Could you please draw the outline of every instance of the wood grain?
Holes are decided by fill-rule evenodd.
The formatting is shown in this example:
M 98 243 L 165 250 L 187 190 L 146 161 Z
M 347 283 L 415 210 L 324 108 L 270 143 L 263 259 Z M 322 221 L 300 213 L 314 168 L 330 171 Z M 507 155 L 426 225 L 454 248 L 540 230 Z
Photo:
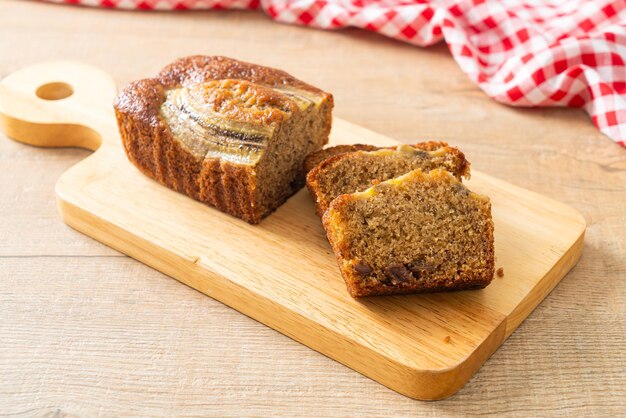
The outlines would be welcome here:
M 7 414 L 37 415 L 58 411 L 79 415 L 236 415 L 459 415 L 617 415 L 624 409 L 624 320 L 626 263 L 622 255 L 625 249 L 626 155 L 596 131 L 581 112 L 565 110 L 516 110 L 493 103 L 465 79 L 443 47 L 421 50 L 360 32 L 328 33 L 274 24 L 254 13 L 147 14 L 104 12 L 8 0 L 0 5 L 0 51 L 13 58 L 0 63 L 2 75 L 31 63 L 57 58 L 86 60 L 116 75 L 120 83 L 152 73 L 176 56 L 192 53 L 221 53 L 281 67 L 336 93 L 337 115 L 408 142 L 421 138 L 447 139 L 463 147 L 476 168 L 580 208 L 589 224 L 582 261 L 491 359 L 461 392 L 449 399 L 435 403 L 413 402 L 166 278 L 69 229 L 59 222 L 53 201 L 55 180 L 64 170 L 87 155 L 83 150 L 40 150 L 0 139 L 0 163 L 2 167 L 0 215 L 12 221 L 0 223 L 1 317 L 11 321 L 0 321 L 0 375 L 0 403 Z M 320 66 L 337 69 L 321 77 Z M 338 52 L 328 55 L 329 43 Z M 242 23 L 253 32 L 241 32 Z
M 55 186 L 59 209 L 65 222 L 76 229 L 151 266 L 395 390 L 413 398 L 426 400 L 441 399 L 456 392 L 580 259 L 586 223 L 578 211 L 563 204 L 475 171 L 467 185 L 473 190 L 491 198 L 496 235 L 496 259 L 507 271 L 508 280 L 499 280 L 480 291 L 355 300 L 348 296 L 308 194 L 302 189 L 261 225 L 253 226 L 168 190 L 139 173 L 125 157 L 110 104 L 116 92 L 113 80 L 99 69 L 77 62 L 59 61 L 32 65 L 11 74 L 0 81 L 0 127 L 12 138 L 35 146 L 78 146 L 96 150 L 95 154 L 65 172 Z M 363 143 L 379 146 L 396 144 L 393 140 L 334 117 L 329 145 Z

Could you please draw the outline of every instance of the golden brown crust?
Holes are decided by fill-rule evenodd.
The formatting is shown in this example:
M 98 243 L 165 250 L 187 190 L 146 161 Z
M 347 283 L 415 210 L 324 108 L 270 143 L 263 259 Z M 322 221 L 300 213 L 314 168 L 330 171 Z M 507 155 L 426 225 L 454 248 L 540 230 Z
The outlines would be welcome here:
M 247 96 L 235 97 L 225 88 L 207 99 L 219 105 L 227 102 L 227 112 L 237 112 L 237 100 L 257 100 L 248 93 L 261 94 L 257 99 L 266 103 L 277 104 L 292 112 L 297 110 L 297 106 L 265 86 L 285 86 L 297 88 L 321 95 L 324 108 L 329 114 L 333 104 L 332 96 L 295 78 L 283 71 L 223 57 L 192 56 L 179 59 L 166 67 L 156 77 L 132 82 L 121 91 L 114 101 L 114 107 L 123 144 L 129 160 L 148 176 L 173 189 L 251 223 L 257 223 L 276 207 L 261 209 L 256 201 L 257 178 L 252 167 L 212 158 L 204 160 L 204 156 L 197 155 L 174 137 L 167 125 L 160 117 L 160 108 L 165 100 L 167 90 L 202 83 L 228 79 L 226 87 L 244 89 Z M 283 121 L 276 119 L 279 112 L 261 112 L 251 116 L 259 123 L 267 126 Z M 294 183 L 294 190 L 288 191 L 287 196 L 298 190 Z M 258 83 L 263 86 L 250 87 L 250 83 Z
M 219 56 L 202 56 L 198 55 L 181 58 L 163 68 L 157 77 L 135 81 L 126 86 L 115 99 L 114 106 L 117 112 L 128 117 L 132 117 L 136 121 L 140 120 L 147 124 L 154 126 L 159 125 L 159 109 L 165 98 L 165 90 L 216 80 L 223 80 L 227 79 L 240 80 L 271 86 L 287 85 L 323 95 L 326 100 L 332 100 L 332 95 L 295 78 L 284 71 Z
M 202 102 L 203 107 L 225 118 L 267 126 L 283 122 L 292 113 L 298 112 L 298 107 L 296 103 L 283 94 L 273 89 L 242 80 L 225 79 L 227 80 L 214 80 L 200 84 L 200 88 L 195 91 L 198 100 Z
M 340 152 L 345 149 L 350 149 L 350 145 L 339 145 L 341 146 L 332 147 L 310 154 L 305 161 L 305 168 L 307 173 L 306 182 L 307 188 L 312 196 L 316 207 L 316 213 L 321 218 L 331 203 L 320 188 L 320 178 L 333 170 L 333 166 L 346 160 L 351 158 L 361 150 L 356 149 L 346 152 Z M 457 178 L 464 177 L 469 178 L 470 174 L 470 164 L 463 153 L 457 147 L 450 147 L 446 142 L 432 141 L 427 141 L 414 144 L 410 147 L 429 152 L 440 150 L 451 155 L 456 164 L 452 172 Z M 397 150 L 398 146 L 381 148 L 376 146 L 374 150 L 368 149 L 362 150 L 368 152 L 383 149 Z M 324 155 L 330 155 L 330 157 L 324 159 L 319 163 L 308 170 L 306 168 L 311 166 L 317 160 Z M 369 145 L 355 144 L 354 148 L 363 147 L 373 147 Z M 375 182 L 381 179 L 370 179 Z
M 450 145 L 446 142 L 442 141 L 423 141 L 425 142 L 420 142 L 412 145 L 413 147 L 426 151 L 433 151 L 438 149 L 440 148 L 447 147 Z M 396 146 L 390 148 L 395 149 L 398 147 Z
M 209 56 L 197 55 L 181 58 L 163 68 L 156 79 L 167 88 L 180 87 L 199 83 L 210 80 L 235 79 L 272 86 L 288 85 L 315 93 L 326 95 L 332 97 L 331 95 L 294 77 L 282 70 L 245 62 L 221 56 Z

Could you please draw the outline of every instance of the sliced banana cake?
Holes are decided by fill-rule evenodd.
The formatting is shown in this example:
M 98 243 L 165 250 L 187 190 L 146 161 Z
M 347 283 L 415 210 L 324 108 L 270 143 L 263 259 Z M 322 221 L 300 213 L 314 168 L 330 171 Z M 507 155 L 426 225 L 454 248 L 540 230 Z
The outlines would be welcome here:
M 373 184 L 391 179 L 418 168 L 427 172 L 436 168 L 448 169 L 456 178 L 469 177 L 470 165 L 461 151 L 444 143 L 430 142 L 424 142 L 412 146 L 404 145 L 388 148 L 383 148 L 373 151 L 362 151 L 339 153 L 324 160 L 307 173 L 307 186 L 315 202 L 318 215 L 322 216 L 329 206 L 332 200 L 341 195 L 365 190 Z M 309 161 L 318 158 L 315 154 L 308 157 Z M 316 154 L 326 153 L 333 155 L 330 151 L 324 150 Z
M 350 294 L 354 297 L 391 294 L 416 293 L 483 288 L 491 282 L 494 274 L 494 231 L 489 198 L 472 192 L 451 173 L 442 169 L 427 171 L 416 169 L 404 175 L 375 185 L 364 191 L 341 195 L 333 200 L 323 217 L 323 224 Z

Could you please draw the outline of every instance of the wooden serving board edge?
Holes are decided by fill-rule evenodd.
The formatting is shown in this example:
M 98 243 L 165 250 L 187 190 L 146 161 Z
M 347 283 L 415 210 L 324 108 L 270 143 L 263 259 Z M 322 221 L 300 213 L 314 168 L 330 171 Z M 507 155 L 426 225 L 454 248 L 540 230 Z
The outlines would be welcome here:
M 583 251 L 586 228 L 582 228 L 582 232 L 575 242 L 563 255 L 558 261 L 534 287 L 507 317 L 507 323 L 505 341 L 534 310 L 551 292 L 577 263 L 580 259 Z
M 58 207 L 64 222 L 74 229 L 163 273 L 200 292 L 209 296 L 303 344 L 408 397 L 420 400 L 436 400 L 445 398 L 457 392 L 500 346 L 551 291 L 577 262 L 582 254 L 584 231 L 576 242 L 538 283 L 535 291 L 531 292 L 508 317 L 504 316 L 500 323 L 475 351 L 457 365 L 441 370 L 414 369 L 352 340 L 341 334 L 331 330 L 300 314 L 233 282 L 203 266 L 201 260 L 189 258 L 166 249 L 144 239 L 73 204 L 64 194 L 60 179 L 56 189 Z M 370 367 L 374 361 L 379 367 Z
M 388 387 L 411 398 L 423 400 L 435 400 L 447 397 L 457 392 L 497 349 L 506 338 L 506 320 L 502 321 L 495 331 L 467 358 L 457 366 L 442 370 L 430 370 L 414 369 L 367 347 L 348 339 L 343 335 L 320 325 L 313 320 L 268 299 L 222 276 L 203 267 L 200 260 L 193 260 L 165 249 L 131 233 L 79 207 L 64 199 L 62 191 L 57 188 L 57 205 L 65 223 L 80 232 L 97 240 L 114 249 L 121 252 L 246 315 Z M 374 361 L 379 367 L 370 367 Z M 414 382 L 414 385 L 407 386 L 407 382 Z M 209 272 L 211 281 L 206 281 Z

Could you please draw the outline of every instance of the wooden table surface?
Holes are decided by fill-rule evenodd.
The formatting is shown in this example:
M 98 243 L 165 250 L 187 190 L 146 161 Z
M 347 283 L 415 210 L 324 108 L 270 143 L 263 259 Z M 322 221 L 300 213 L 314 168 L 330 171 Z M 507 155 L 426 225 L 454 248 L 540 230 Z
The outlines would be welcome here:
M 257 12 L 145 13 L 107 11 L 6 0 L 0 3 L 0 77 L 29 64 L 46 60 L 73 59 L 95 64 L 110 72 L 120 84 L 152 74 L 176 57 L 192 54 L 220 54 L 281 68 L 335 94 L 337 116 L 407 142 L 425 138 L 450 141 L 464 151 L 476 169 L 572 205 L 583 213 L 589 225 L 582 260 L 458 394 L 440 402 L 420 402 L 404 397 L 205 296 L 67 227 L 56 212 L 54 184 L 62 172 L 89 154 L 80 149 L 38 149 L 0 138 L 0 415 L 21 416 L 283 415 L 287 416 L 434 415 L 560 415 L 579 416 L 624 414 L 626 403 L 626 152 L 598 132 L 583 111 L 563 109 L 516 109 L 500 105 L 485 96 L 459 69 L 444 45 L 421 49 L 358 30 L 330 32 L 277 24 Z

